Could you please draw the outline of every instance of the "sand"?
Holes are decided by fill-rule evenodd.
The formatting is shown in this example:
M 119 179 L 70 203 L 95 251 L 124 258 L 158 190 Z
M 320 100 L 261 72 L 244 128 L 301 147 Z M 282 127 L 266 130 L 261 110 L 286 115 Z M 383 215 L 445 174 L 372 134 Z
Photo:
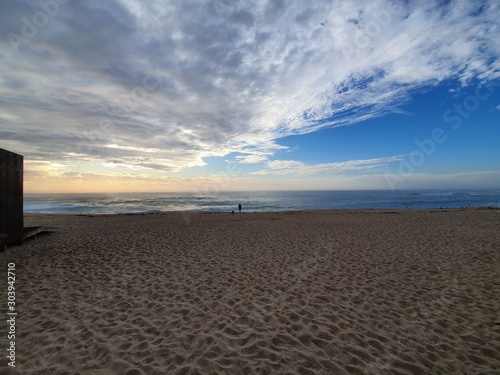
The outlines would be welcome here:
M 126 215 L 26 215 L 25 226 L 60 226 L 60 232 L 27 241 L 0 254 L 4 275 L 7 262 L 15 262 L 17 295 L 16 368 L 11 370 L 3 353 L 0 362 L 0 374 L 82 374 L 89 375 L 122 374 L 425 374 L 500 374 L 500 209 L 471 209 L 422 211 L 311 211 L 272 213 L 161 213 Z M 2 352 L 6 352 L 6 337 L 2 334 Z M 4 319 L 6 302 L 1 302 Z

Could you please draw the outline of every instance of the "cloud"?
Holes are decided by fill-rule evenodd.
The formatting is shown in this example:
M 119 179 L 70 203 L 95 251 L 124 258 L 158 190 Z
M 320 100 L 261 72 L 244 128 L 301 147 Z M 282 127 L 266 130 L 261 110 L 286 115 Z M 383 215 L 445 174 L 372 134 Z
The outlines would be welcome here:
M 252 155 L 242 156 L 236 156 L 235 158 L 239 163 L 244 164 L 253 164 L 262 162 L 267 160 L 267 157 L 263 155 L 251 154 Z
M 390 163 L 402 160 L 400 156 L 392 156 L 392 157 L 368 159 L 364 160 L 354 160 L 343 162 L 315 164 L 307 164 L 299 161 L 287 160 L 274 160 L 267 163 L 267 168 L 251 173 L 257 175 L 293 175 L 297 176 L 312 175 L 326 175 L 350 172 L 355 171 L 358 173 L 365 173 L 386 168 L 389 162 Z
M 348 125 L 394 111 L 407 100 L 412 89 L 450 79 L 459 80 L 463 85 L 500 78 L 500 45 L 497 1 L 410 2 L 376 1 L 254 1 L 250 2 L 221 0 L 193 1 L 147 1 L 130 0 L 99 2 L 35 2 L 22 0 L 3 3 L 0 18 L 0 81 L 0 99 L 2 106 L 0 137 L 30 158 L 57 162 L 87 161 L 98 163 L 113 163 L 172 172 L 191 166 L 203 166 L 205 157 L 239 153 L 242 164 L 260 162 L 284 147 L 276 144 L 281 137 L 312 132 L 327 127 Z M 41 3 L 58 4 L 50 9 L 42 8 Z
M 500 105 L 497 105 L 496 108 L 498 110 L 500 110 Z

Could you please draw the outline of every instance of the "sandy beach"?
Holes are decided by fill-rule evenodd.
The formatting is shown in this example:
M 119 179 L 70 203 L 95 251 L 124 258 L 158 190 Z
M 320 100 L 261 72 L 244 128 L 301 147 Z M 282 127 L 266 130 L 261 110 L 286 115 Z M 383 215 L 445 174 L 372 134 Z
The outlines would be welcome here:
M 500 209 L 467 209 L 463 210 L 425 210 L 303 211 L 272 213 L 160 213 L 125 215 L 70 215 L 26 214 L 25 226 L 58 226 L 61 231 L 10 248 L 0 255 L 5 284 L 7 263 L 15 263 L 16 285 L 16 368 L 7 367 L 7 338 L 2 334 L 1 374 L 43 375 L 74 374 L 88 375 L 233 374 L 500 374 Z M 1 310 L 5 319 L 6 296 Z

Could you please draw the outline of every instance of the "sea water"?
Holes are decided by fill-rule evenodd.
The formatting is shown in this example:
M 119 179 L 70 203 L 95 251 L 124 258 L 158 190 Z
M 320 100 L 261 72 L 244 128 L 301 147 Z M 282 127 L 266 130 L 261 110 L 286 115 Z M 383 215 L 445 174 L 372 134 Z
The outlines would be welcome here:
M 95 193 L 81 194 L 24 194 L 24 212 L 57 213 L 106 214 L 166 211 L 190 211 L 194 210 L 224 212 L 237 211 L 237 207 L 240 202 L 245 212 L 262 212 L 319 209 L 425 209 L 475 207 L 500 207 L 500 190 L 400 190 L 396 191 L 299 191 L 245 192 L 223 192 L 204 194 L 182 193 L 133 193 L 99 194 Z

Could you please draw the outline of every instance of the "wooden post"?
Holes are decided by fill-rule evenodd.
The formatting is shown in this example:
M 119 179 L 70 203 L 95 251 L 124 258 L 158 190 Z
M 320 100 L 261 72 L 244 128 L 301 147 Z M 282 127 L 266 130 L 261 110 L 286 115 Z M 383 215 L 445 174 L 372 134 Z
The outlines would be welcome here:
M 18 241 L 22 238 L 23 230 L 23 156 L 0 148 L 0 231 L 3 235 L 0 238 L 0 250 L 5 249 L 6 245 L 13 242 Z

